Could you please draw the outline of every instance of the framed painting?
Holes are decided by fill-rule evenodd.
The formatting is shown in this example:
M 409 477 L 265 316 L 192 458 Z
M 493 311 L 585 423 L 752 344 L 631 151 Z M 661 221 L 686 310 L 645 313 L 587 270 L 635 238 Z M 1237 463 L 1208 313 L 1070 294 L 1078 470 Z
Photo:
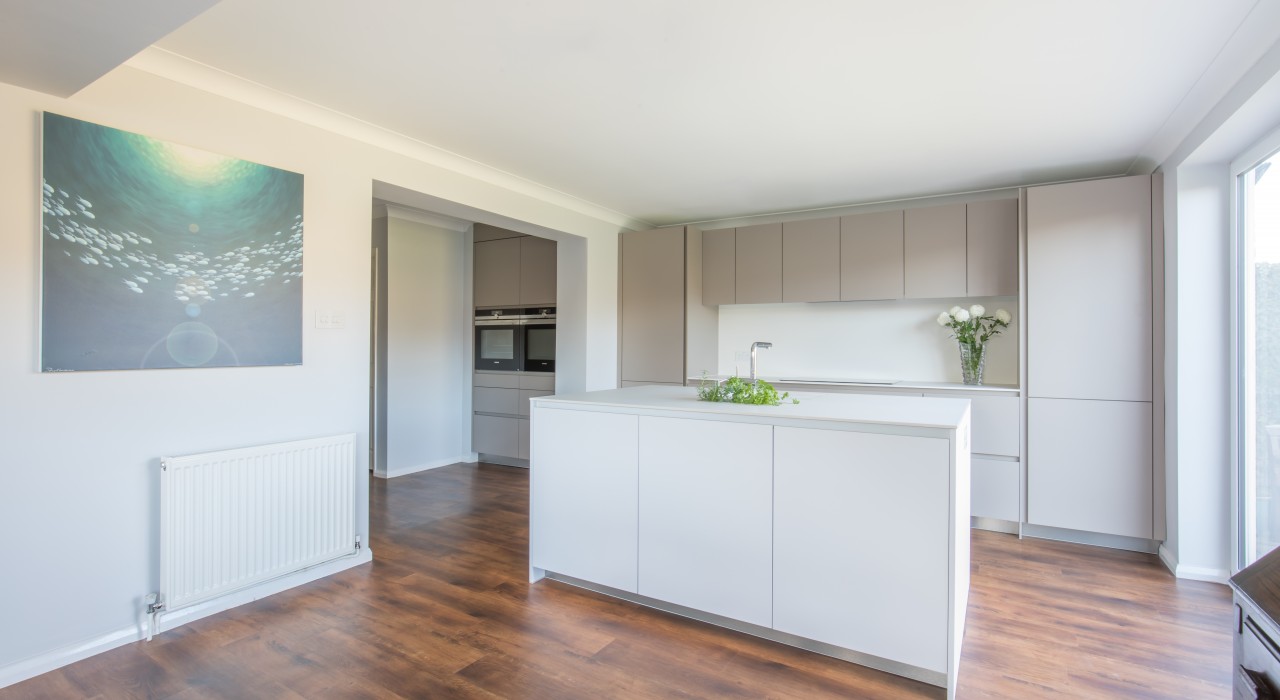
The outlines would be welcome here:
M 303 177 L 299 174 L 47 112 L 42 117 L 42 288 L 41 369 L 45 372 L 163 368 L 294 365 L 302 363 Z

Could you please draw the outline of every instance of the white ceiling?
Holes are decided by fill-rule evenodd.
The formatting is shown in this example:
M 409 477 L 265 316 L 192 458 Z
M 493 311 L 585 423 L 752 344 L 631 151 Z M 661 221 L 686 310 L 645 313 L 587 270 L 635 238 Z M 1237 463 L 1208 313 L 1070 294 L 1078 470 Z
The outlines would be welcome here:
M 538 0 L 366 0 L 225 0 L 157 43 L 164 50 L 653 224 L 707 220 L 1145 171 L 1170 151 L 1249 64 L 1280 37 L 1280 25 L 1257 32 L 1257 11 L 1272 0 L 795 0 Z
M 82 0 L 0 0 L 0 81 L 62 97 L 70 96 L 214 4 L 218 0 L 113 0 L 109 2 L 86 2 Z

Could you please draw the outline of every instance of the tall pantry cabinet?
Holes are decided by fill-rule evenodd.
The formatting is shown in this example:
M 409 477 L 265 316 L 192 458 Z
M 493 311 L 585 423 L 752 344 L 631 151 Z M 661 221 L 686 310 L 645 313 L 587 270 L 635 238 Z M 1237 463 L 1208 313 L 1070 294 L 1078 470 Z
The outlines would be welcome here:
M 1029 524 L 1150 540 L 1163 537 L 1163 483 L 1153 458 L 1153 373 L 1153 341 L 1159 292 L 1153 292 L 1153 260 L 1160 266 L 1162 231 L 1153 236 L 1152 177 L 1138 176 L 1028 188 L 1026 195 L 1026 260 L 1027 520 Z
M 685 385 L 687 378 L 704 372 L 715 374 L 718 325 L 718 309 L 703 305 L 703 235 L 697 227 L 677 226 L 654 230 L 621 232 L 619 242 L 619 338 L 620 384 L 624 387 L 651 384 Z

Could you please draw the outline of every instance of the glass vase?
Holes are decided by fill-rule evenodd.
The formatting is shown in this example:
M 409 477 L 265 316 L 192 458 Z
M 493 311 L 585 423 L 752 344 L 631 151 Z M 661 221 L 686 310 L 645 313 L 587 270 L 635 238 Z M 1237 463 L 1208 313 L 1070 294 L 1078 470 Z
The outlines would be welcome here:
M 959 343 L 959 346 L 963 383 L 967 385 L 981 385 L 983 381 L 983 375 L 985 359 L 985 348 L 984 344 L 968 343 Z

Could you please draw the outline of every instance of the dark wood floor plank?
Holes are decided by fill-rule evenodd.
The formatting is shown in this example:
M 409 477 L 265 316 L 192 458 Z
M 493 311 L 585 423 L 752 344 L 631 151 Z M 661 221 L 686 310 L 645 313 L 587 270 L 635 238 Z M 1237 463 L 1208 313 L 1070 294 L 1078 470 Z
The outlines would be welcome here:
M 940 689 L 551 581 L 528 584 L 528 471 L 485 464 L 452 466 L 390 480 L 370 480 L 373 563 L 180 627 L 149 642 L 131 644 L 1 690 L 0 700 L 42 698 L 164 699 L 229 698 L 457 698 L 462 700 L 648 698 L 906 699 L 944 697 Z M 972 536 L 972 584 L 959 687 L 960 698 L 1230 698 L 1232 606 L 1226 586 L 1174 580 L 1154 556 L 977 531 Z

